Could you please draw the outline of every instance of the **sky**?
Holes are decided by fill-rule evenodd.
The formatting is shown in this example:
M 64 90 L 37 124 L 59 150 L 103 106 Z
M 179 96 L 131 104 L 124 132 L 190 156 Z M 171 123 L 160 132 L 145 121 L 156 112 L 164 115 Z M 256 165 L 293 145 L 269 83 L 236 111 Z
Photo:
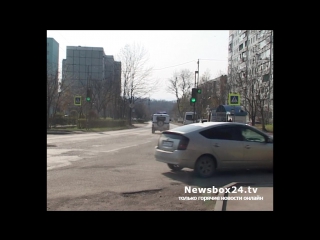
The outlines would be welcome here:
M 167 90 L 168 80 L 173 77 L 174 73 L 186 69 L 194 72 L 198 70 L 198 59 L 199 61 L 199 73 L 200 78 L 204 72 L 209 72 L 212 80 L 222 74 L 227 74 L 228 62 L 228 52 L 229 30 L 47 30 L 47 37 L 53 37 L 59 44 L 59 65 L 61 73 L 62 60 L 66 58 L 66 46 L 103 47 L 105 55 L 113 55 L 115 61 L 121 61 L 118 57 L 121 49 L 128 45 L 138 44 L 144 48 L 147 53 L 148 59 L 147 66 L 153 68 L 152 74 L 152 78 L 160 80 L 160 86 L 156 93 L 146 97 L 159 100 L 163 99 L 169 101 L 176 100 L 175 96 Z

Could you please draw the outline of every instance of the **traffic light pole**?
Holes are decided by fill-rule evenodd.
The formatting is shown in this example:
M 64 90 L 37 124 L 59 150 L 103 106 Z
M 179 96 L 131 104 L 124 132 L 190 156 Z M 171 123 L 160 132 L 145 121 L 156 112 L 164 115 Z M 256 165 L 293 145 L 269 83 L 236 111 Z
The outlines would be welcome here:
M 199 76 L 199 58 L 197 62 L 198 66 L 198 72 L 197 70 L 198 78 L 198 82 L 197 80 L 195 88 L 197 88 L 197 96 L 198 94 L 198 90 Z M 196 116 L 196 111 L 194 106 L 194 113 Z
M 193 124 L 195 121 L 195 112 L 196 108 L 195 107 L 195 102 L 193 102 Z M 196 88 L 197 87 L 196 78 L 197 71 L 195 71 L 195 83 L 194 88 Z M 192 97 L 195 97 L 193 95 L 193 91 L 192 93 Z
M 196 92 L 195 96 L 193 92 L 192 95 L 192 96 L 196 98 L 194 99 L 197 99 L 197 96 L 196 96 L 198 93 L 198 84 L 196 80 L 196 76 L 198 73 L 198 83 L 199 81 L 199 58 L 197 62 L 198 66 L 198 71 L 195 71 L 195 84 L 194 88 L 197 89 Z M 196 108 L 195 104 L 196 106 L 196 102 L 197 101 L 193 102 L 193 122 L 196 122 Z
M 195 112 L 196 108 L 195 107 L 195 103 L 193 103 L 193 122 L 195 122 L 195 118 L 196 116 Z

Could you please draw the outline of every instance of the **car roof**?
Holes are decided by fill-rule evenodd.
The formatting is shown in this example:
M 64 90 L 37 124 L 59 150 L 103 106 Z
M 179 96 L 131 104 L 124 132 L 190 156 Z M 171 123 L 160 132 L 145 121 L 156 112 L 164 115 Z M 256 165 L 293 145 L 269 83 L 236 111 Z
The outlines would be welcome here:
M 261 132 L 260 130 L 247 125 L 243 123 L 235 122 L 205 122 L 201 123 L 193 123 L 186 125 L 181 126 L 168 130 L 164 131 L 164 133 L 167 132 L 172 132 L 184 134 L 185 133 L 196 131 L 211 127 L 212 126 L 224 126 L 222 125 L 229 126 L 233 126 L 238 125 L 245 126 L 249 128 L 257 130 L 260 132 Z
M 215 125 L 222 125 L 226 122 L 206 122 L 202 123 L 193 123 L 177 127 L 166 131 L 167 132 L 185 133 L 195 131 L 206 128 L 207 127 Z
M 157 113 L 152 115 L 156 116 L 169 116 L 169 114 L 161 113 Z

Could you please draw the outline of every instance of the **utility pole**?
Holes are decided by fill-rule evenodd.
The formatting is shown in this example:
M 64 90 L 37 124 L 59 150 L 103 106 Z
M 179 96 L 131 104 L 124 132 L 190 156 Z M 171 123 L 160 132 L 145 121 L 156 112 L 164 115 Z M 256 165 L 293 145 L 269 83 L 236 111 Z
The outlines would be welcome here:
M 194 88 L 198 89 L 196 88 L 198 88 L 199 76 L 199 58 L 197 62 L 198 66 L 198 71 L 195 71 L 195 84 Z M 196 122 L 196 105 L 195 107 L 196 103 L 193 103 L 193 122 Z M 198 82 L 196 79 L 196 74 L 198 74 Z
M 194 78 L 194 87 L 198 89 L 199 77 L 199 58 L 198 60 L 198 71 L 195 71 Z M 196 118 L 196 103 L 197 102 L 193 103 L 193 122 L 197 122 L 195 118 Z M 198 82 L 196 79 L 196 74 L 198 74 Z
M 198 79 L 196 88 L 198 88 L 199 78 L 199 58 L 197 63 L 198 65 L 198 72 L 197 70 L 198 75 Z

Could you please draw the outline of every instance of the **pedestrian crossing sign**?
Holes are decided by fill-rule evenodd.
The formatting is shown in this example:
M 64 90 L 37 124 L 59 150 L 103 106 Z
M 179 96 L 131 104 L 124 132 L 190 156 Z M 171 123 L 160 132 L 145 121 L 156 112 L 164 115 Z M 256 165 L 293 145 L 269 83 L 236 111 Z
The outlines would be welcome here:
M 75 96 L 74 99 L 74 105 L 81 105 L 81 96 Z
M 228 105 L 235 105 L 240 106 L 240 94 L 234 93 L 229 93 L 228 100 Z

